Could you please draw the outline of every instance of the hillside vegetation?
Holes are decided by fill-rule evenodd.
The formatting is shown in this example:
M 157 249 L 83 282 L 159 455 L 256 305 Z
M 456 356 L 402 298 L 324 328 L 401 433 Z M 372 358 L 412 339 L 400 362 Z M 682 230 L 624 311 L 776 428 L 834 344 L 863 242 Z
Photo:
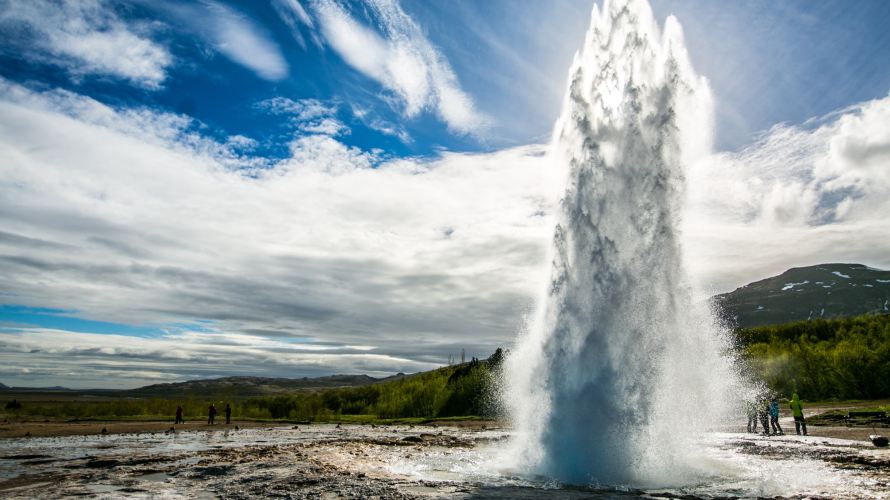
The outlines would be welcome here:
M 781 325 L 757 327 L 736 332 L 737 342 L 755 377 L 761 378 L 769 388 L 785 398 L 796 392 L 803 398 L 810 400 L 824 400 L 877 399 L 890 398 L 890 315 L 867 316 L 829 320 L 818 319 Z
M 155 397 L 139 399 L 133 398 L 98 403 L 68 402 L 56 404 L 25 404 L 21 409 L 7 409 L 6 413 L 48 416 L 70 419 L 172 418 L 178 405 L 182 405 L 187 418 L 206 418 L 208 406 L 213 402 L 221 413 L 226 404 L 232 404 L 234 419 L 264 419 L 298 421 L 329 421 L 362 416 L 366 419 L 422 418 L 466 416 L 491 416 L 497 412 L 494 395 L 494 385 L 504 356 L 500 348 L 488 360 L 480 361 L 474 359 L 470 362 L 413 375 L 394 377 L 390 382 L 345 389 L 332 389 L 314 393 L 254 396 L 242 400 L 235 395 L 237 387 L 233 385 L 222 388 L 211 398 L 197 398 L 193 395 L 168 398 Z

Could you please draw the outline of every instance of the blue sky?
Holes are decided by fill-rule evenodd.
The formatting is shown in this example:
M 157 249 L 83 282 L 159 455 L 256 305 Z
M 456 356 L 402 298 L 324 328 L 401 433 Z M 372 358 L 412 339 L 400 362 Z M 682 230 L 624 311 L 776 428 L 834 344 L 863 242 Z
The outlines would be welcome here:
M 339 4 L 330 2 L 280 2 L 158 2 L 102 4 L 119 22 L 136 27 L 167 59 L 152 61 L 158 74 L 126 76 L 110 66 L 84 67 L 83 59 L 35 49 L 32 37 L 40 38 L 40 23 L 20 19 L 4 22 L 3 76 L 14 81 L 59 86 L 113 105 L 140 105 L 188 114 L 219 133 L 260 139 L 263 155 L 286 156 L 285 137 L 291 133 L 280 116 L 259 113 L 254 104 L 270 98 L 314 99 L 336 110 L 333 116 L 350 127 L 342 142 L 365 149 L 380 148 L 393 155 L 430 155 L 443 148 L 461 151 L 488 151 L 547 139 L 562 102 L 567 67 L 582 40 L 589 20 L 591 2 L 412 2 L 346 3 L 332 15 L 319 15 Z M 674 13 L 684 26 L 695 68 L 710 79 L 717 102 L 717 148 L 733 150 L 750 142 L 752 134 L 781 122 L 800 123 L 858 102 L 884 97 L 890 80 L 890 66 L 884 63 L 890 39 L 886 29 L 890 8 L 885 2 L 714 2 L 694 1 L 653 1 L 653 9 L 658 20 Z M 454 87 L 464 93 L 477 112 L 475 132 L 448 133 L 449 124 L 435 113 L 435 84 L 427 92 L 415 91 L 421 111 L 409 110 L 401 88 L 386 75 L 372 75 L 354 62 L 370 56 L 325 37 L 324 31 L 338 15 L 383 39 L 404 39 L 410 49 L 435 51 L 442 66 L 454 74 Z M 386 31 L 386 15 L 398 15 L 417 31 L 400 26 L 401 32 Z M 409 61 L 404 71 L 430 76 L 434 68 L 413 66 Z M 292 6 L 298 4 L 307 18 L 303 22 Z
M 572 59 L 583 43 L 593 1 L 270 0 L 253 2 L 35 1 L 0 1 L 0 341 L 6 385 L 56 385 L 61 376 L 80 387 L 103 385 L 110 377 L 118 387 L 228 373 L 309 376 L 343 373 L 385 374 L 425 370 L 462 351 L 481 358 L 514 339 L 547 271 L 545 257 L 560 189 L 546 147 L 561 109 Z M 877 1 L 858 2 L 653 0 L 650 6 L 660 24 L 672 13 L 682 23 L 692 64 L 710 83 L 714 101 L 714 152 L 705 164 L 690 166 L 686 250 L 704 290 L 722 291 L 799 266 L 838 260 L 887 267 L 887 225 L 874 217 L 886 208 L 888 96 L 890 89 L 890 3 Z

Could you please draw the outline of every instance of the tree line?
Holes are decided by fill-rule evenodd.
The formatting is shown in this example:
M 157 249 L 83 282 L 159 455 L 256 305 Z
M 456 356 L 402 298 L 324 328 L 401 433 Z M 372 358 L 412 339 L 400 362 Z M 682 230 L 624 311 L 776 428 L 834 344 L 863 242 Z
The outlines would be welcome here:
M 866 316 L 828 320 L 818 319 L 779 325 L 758 327 L 734 332 L 741 353 L 752 373 L 780 396 L 789 397 L 795 392 L 809 400 L 824 400 L 879 399 L 890 398 L 890 315 Z

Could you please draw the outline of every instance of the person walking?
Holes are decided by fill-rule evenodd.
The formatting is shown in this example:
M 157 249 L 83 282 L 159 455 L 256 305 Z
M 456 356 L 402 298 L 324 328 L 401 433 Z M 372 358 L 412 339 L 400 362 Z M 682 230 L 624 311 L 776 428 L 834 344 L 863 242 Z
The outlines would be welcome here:
M 209 414 L 208 425 L 214 425 L 214 419 L 217 412 L 217 410 L 214 404 L 211 404 L 209 408 Z
M 802 426 L 804 436 L 808 436 L 805 420 L 803 413 L 803 407 L 801 402 L 798 397 L 798 394 L 794 393 L 790 405 L 793 415 L 797 435 L 801 435 L 801 428 Z
M 175 425 L 180 423 L 184 424 L 185 423 L 183 419 L 183 409 L 181 405 L 178 405 L 178 407 L 176 411 L 176 418 Z
M 750 400 L 746 402 L 746 409 L 748 418 L 747 429 L 747 433 L 756 433 L 757 425 L 757 411 L 756 406 L 754 401 Z
M 769 408 L 770 422 L 772 429 L 774 435 L 785 435 L 779 423 L 779 404 L 777 398 L 773 397 Z
M 231 423 L 230 419 L 231 419 L 232 408 L 228 402 L 224 411 L 224 412 L 226 416 L 226 424 L 230 424 Z
M 764 430 L 763 435 L 768 436 L 770 435 L 769 418 L 769 402 L 765 396 L 760 396 L 758 403 L 758 413 L 761 425 Z

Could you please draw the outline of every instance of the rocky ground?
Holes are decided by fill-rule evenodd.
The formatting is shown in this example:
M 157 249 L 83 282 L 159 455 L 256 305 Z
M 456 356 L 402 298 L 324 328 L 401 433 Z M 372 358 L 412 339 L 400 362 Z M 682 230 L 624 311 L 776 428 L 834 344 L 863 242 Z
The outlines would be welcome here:
M 444 498 L 470 499 L 678 498 L 737 498 L 685 491 L 652 491 L 578 488 L 517 480 L 496 481 L 456 475 L 436 477 L 408 472 L 414 469 L 399 466 L 406 463 L 471 454 L 510 438 L 507 429 L 462 424 L 462 428 L 429 425 L 425 427 L 337 426 L 331 424 L 306 426 L 198 427 L 169 431 L 145 429 L 111 435 L 36 437 L 3 440 L 0 450 L 0 499 L 118 498 L 267 499 L 323 499 L 346 498 L 391 499 Z M 873 448 L 869 443 L 830 438 L 766 437 L 731 432 L 723 437 L 722 447 L 733 454 L 771 461 L 808 460 L 857 487 L 833 490 L 824 495 L 763 496 L 770 498 L 890 498 L 890 450 Z M 834 429 L 840 433 L 865 431 Z M 822 434 L 826 427 L 811 429 Z

